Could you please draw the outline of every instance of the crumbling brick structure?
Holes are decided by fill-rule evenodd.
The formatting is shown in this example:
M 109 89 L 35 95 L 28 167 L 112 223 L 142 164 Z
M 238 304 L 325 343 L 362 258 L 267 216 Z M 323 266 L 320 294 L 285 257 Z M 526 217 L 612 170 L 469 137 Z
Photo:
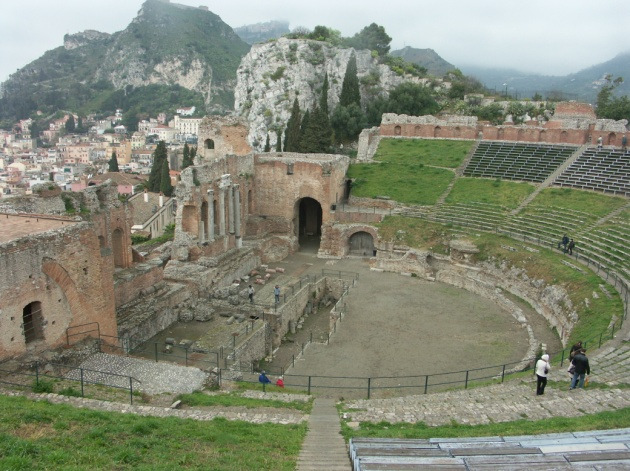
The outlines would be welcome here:
M 106 343 L 115 343 L 117 332 L 113 278 L 115 265 L 123 267 L 131 264 L 131 252 L 130 237 L 131 217 L 125 205 L 118 201 L 116 187 L 104 185 L 86 190 L 81 204 L 85 212 L 90 212 L 90 221 L 60 216 L 7 214 L 1 215 L 2 221 L 0 232 L 0 284 L 0 359 L 36 353 L 66 344 L 76 343 L 85 336 L 100 337 Z

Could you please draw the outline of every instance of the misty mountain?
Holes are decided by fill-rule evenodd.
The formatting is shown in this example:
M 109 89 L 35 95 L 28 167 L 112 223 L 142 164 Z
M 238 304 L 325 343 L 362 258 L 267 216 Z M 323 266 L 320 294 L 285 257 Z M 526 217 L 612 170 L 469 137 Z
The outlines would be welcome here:
M 467 65 L 459 67 L 462 72 L 479 80 L 490 90 L 494 90 L 499 94 L 507 92 L 510 96 L 521 98 L 531 98 L 534 94 L 538 93 L 545 97 L 551 96 L 566 99 L 583 101 L 595 103 L 597 94 L 605 82 L 604 77 L 609 74 L 615 77 L 624 77 L 624 82 L 617 88 L 616 95 L 630 95 L 630 51 L 618 55 L 614 58 L 605 62 L 565 76 L 549 76 L 537 74 L 529 74 L 512 69 L 486 68 Z
M 435 76 L 440 77 L 444 76 L 447 72 L 455 69 L 456 67 L 443 59 L 432 49 L 420 49 L 407 46 L 404 48 L 399 50 L 391 51 L 390 55 L 397 57 L 400 57 L 405 60 L 419 65 L 427 69 L 428 73 Z
M 130 107 L 129 98 L 135 96 L 139 112 L 153 112 L 153 109 L 142 109 L 140 98 L 147 95 L 166 111 L 182 106 L 196 106 L 208 112 L 220 112 L 232 109 L 236 71 L 241 59 L 251 47 L 238 37 L 234 31 L 216 15 L 204 7 L 190 7 L 157 0 L 146 0 L 137 16 L 124 30 L 111 35 L 92 31 L 64 36 L 64 45 L 51 50 L 13 74 L 2 85 L 2 96 L 0 100 L 0 118 L 21 119 L 38 110 L 48 113 L 61 109 L 74 110 L 84 113 Z M 149 85 L 152 91 L 144 93 Z
M 276 39 L 290 32 L 288 21 L 267 21 L 269 22 L 258 23 L 234 28 L 234 31 L 242 40 L 251 45 L 257 43 L 264 42 L 270 39 Z

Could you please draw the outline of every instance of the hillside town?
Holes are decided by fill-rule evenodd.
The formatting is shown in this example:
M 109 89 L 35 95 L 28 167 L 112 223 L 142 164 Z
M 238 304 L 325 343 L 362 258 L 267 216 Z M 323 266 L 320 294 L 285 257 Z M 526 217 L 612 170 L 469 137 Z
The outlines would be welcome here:
M 41 131 L 33 130 L 33 119 L 20 120 L 9 130 L 0 129 L 0 199 L 31 194 L 37 184 L 56 184 L 61 190 L 77 192 L 110 178 L 117 182 L 119 194 L 133 195 L 141 188 L 151 169 L 154 150 L 158 142 L 163 141 L 167 144 L 171 180 L 174 187 L 177 183 L 184 146 L 196 146 L 199 127 L 202 118 L 193 117 L 196 107 L 179 107 L 173 117 L 167 117 L 166 113 L 160 113 L 157 117 L 139 121 L 137 131 L 130 131 L 122 123 L 122 110 L 116 110 L 115 114 L 98 120 L 95 114 L 83 118 L 69 112 L 49 122 L 49 128 Z M 110 172 L 109 162 L 115 153 L 119 172 Z

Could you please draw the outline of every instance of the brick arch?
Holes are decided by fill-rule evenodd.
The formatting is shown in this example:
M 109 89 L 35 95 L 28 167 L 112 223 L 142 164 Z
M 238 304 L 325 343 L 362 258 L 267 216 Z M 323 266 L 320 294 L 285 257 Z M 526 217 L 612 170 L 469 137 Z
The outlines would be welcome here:
M 42 272 L 53 282 L 57 285 L 62 292 L 70 309 L 71 317 L 67 324 L 70 325 L 73 319 L 82 314 L 93 312 L 92 304 L 82 296 L 77 288 L 75 283 L 65 268 L 55 261 L 51 259 L 44 258 L 42 262 Z M 50 342 L 56 339 L 49 339 Z
M 375 246 L 378 239 L 378 234 L 376 229 L 373 226 L 361 225 L 359 226 L 353 226 L 344 232 L 342 239 L 345 254 L 349 254 L 350 245 L 350 241 L 352 236 L 360 232 L 364 232 L 371 235 Z
M 441 137 L 442 135 L 442 128 L 440 126 L 436 126 L 434 129 L 434 136 L 432 137 Z
M 613 132 L 612 132 L 607 135 L 607 145 L 615 145 L 616 138 L 616 134 Z

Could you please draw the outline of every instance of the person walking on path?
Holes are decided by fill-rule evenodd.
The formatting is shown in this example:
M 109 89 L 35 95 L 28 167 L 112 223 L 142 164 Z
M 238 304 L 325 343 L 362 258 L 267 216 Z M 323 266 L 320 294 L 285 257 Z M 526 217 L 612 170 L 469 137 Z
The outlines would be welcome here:
M 535 368 L 537 379 L 537 384 L 536 395 L 543 395 L 547 382 L 547 378 L 550 369 L 549 358 L 549 354 L 543 354 L 536 364 L 536 368 Z
M 577 388 L 575 387 L 583 388 L 585 381 L 585 376 L 590 374 L 590 367 L 588 358 L 586 356 L 586 350 L 582 349 L 574 356 L 572 361 L 575 367 L 575 369 L 571 383 L 570 390 Z
M 275 299 L 275 303 L 278 304 L 280 303 L 280 290 L 279 285 L 275 285 L 274 291 Z
M 580 351 L 582 350 L 582 341 L 578 341 L 577 343 L 572 346 L 569 355 L 569 361 L 571 362 L 576 354 Z
M 254 301 L 253 300 L 254 294 L 255 292 L 253 287 L 250 283 L 248 290 L 248 296 L 251 304 L 252 302 L 252 305 Z
M 283 388 L 285 387 L 283 379 L 283 376 L 279 376 L 276 382 L 276 386 L 281 387 L 279 388 Z
M 575 243 L 573 239 L 570 239 L 569 244 L 568 242 L 567 248 L 569 255 L 572 255 L 573 248 L 575 247 Z

